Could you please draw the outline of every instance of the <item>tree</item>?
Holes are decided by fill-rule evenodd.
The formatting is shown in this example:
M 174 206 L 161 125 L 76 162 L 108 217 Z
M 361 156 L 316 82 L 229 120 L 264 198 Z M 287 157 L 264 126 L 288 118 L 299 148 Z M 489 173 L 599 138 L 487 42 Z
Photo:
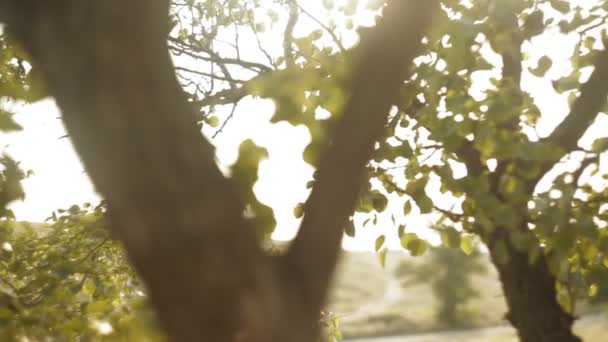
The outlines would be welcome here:
M 565 281 L 571 270 L 600 266 L 603 254 L 598 247 L 606 231 L 591 221 L 602 216 L 595 201 L 587 202 L 574 195 L 574 189 L 588 191 L 589 187 L 577 182 L 582 170 L 566 173 L 554 180 L 553 187 L 564 193 L 559 198 L 535 190 L 539 181 L 561 160 L 577 149 L 577 142 L 605 105 L 607 86 L 605 82 L 608 70 L 607 52 L 591 45 L 574 51 L 572 74 L 553 83 L 557 91 L 575 89 L 570 112 L 551 134 L 540 140 L 526 134 L 526 127 L 534 126 L 539 110 L 531 96 L 520 88 L 522 73 L 522 44 L 551 26 L 551 20 L 542 20 L 546 9 L 527 1 L 494 2 L 494 7 L 482 7 L 486 2 L 470 7 L 454 3 L 454 10 L 467 20 L 448 20 L 442 32 L 450 32 L 448 40 L 438 42 L 437 57 L 429 65 L 417 67 L 418 77 L 413 95 L 424 94 L 423 98 L 412 97 L 402 108 L 405 114 L 404 125 L 430 132 L 429 139 L 416 139 L 415 151 L 435 145 L 442 150 L 443 165 L 421 165 L 419 153 L 414 153 L 406 169 L 407 186 L 402 190 L 391 181 L 392 175 L 380 169 L 378 175 L 385 178 L 385 190 L 409 195 L 423 212 L 439 211 L 462 226 L 463 231 L 479 235 L 489 248 L 500 277 L 509 309 L 507 318 L 517 330 L 521 341 L 578 341 L 571 331 L 572 315 L 557 302 L 556 280 Z M 472 73 L 489 67 L 480 51 L 484 42 L 489 45 L 502 59 L 501 77 L 492 80 L 493 85 L 480 100 L 471 95 Z M 462 199 L 455 212 L 437 208 L 424 191 L 431 175 L 441 177 L 442 189 Z M 560 21 L 559 26 L 563 33 L 578 29 L 583 40 L 594 41 L 585 29 L 598 17 L 602 23 L 606 10 L 599 4 L 591 9 L 593 14 L 583 20 L 579 9 L 573 9 L 576 19 Z M 542 78 L 550 65 L 545 55 L 530 72 Z M 465 164 L 467 177 L 455 179 L 452 167 L 453 162 Z M 571 11 L 567 2 L 551 1 L 543 5 L 565 12 Z M 595 68 L 588 80 L 579 87 L 580 69 L 589 66 Z M 590 151 L 590 159 L 598 157 L 602 150 Z M 476 43 L 479 33 L 486 38 L 480 43 Z M 439 60 L 445 60 L 445 68 L 438 65 Z M 571 265 L 568 260 L 577 260 Z
M 9 31 L 26 49 L 43 76 L 49 93 L 56 99 L 71 138 L 91 178 L 108 203 L 112 232 L 124 245 L 131 261 L 148 287 L 150 300 L 171 340 L 256 341 L 311 341 L 318 333 L 317 323 L 338 254 L 343 227 L 355 203 L 366 164 L 381 133 L 391 103 L 396 96 L 406 68 L 415 55 L 435 2 L 394 2 L 387 8 L 385 17 L 361 44 L 349 89 L 350 98 L 318 168 L 316 184 L 307 203 L 300 233 L 284 257 L 269 257 L 261 252 L 252 223 L 243 216 L 244 205 L 234 181 L 223 176 L 215 165 L 212 146 L 203 139 L 197 127 L 195 114 L 177 82 L 167 47 L 169 1 L 133 1 L 126 3 L 102 2 L 86 3 L 68 0 L 50 3 L 33 1 L 0 1 L 0 19 L 6 23 Z
M 50 217 L 48 225 L 34 227 L 4 220 L 0 226 L 0 237 L 4 243 L 0 255 L 0 292 L 3 299 L 0 308 L 0 339 L 10 341 L 24 337 L 31 340 L 103 340 L 107 336 L 114 340 L 118 337 L 127 340 L 156 341 L 160 335 L 156 330 L 155 318 L 145 305 L 144 288 L 124 257 L 119 245 L 110 239 L 105 222 L 105 209 L 103 204 L 95 207 L 87 203 L 82 207 L 73 206 L 66 210 L 59 210 Z
M 469 300 L 480 295 L 472 282 L 472 277 L 477 274 L 483 274 L 487 272 L 486 266 L 481 259 L 481 254 L 477 251 L 473 251 L 468 255 L 459 250 L 447 247 L 431 247 L 429 259 L 422 264 L 414 265 L 404 262 L 399 265 L 395 271 L 395 276 L 405 285 L 411 282 L 424 283 L 430 283 L 435 297 L 439 303 L 439 308 L 436 316 L 438 321 L 449 326 L 465 326 L 470 323 L 465 306 Z
M 605 255 L 603 222 L 602 193 L 578 177 L 593 168 L 602 152 L 602 140 L 597 141 L 595 150 L 578 151 L 590 154 L 578 170 L 565 172 L 555 179 L 552 190 L 566 195 L 556 199 L 555 192 L 536 187 L 540 180 L 552 180 L 556 166 L 579 150 L 577 142 L 605 105 L 605 55 L 600 42 L 606 19 L 606 5 L 598 1 L 581 8 L 564 1 L 514 1 L 484 1 L 462 4 L 458 1 L 443 1 L 442 18 L 433 28 L 412 79 L 402 88 L 402 99 L 393 103 L 399 110 L 387 123 L 387 131 L 368 170 L 369 178 L 383 183 L 380 188 L 368 184 L 356 211 L 372 216 L 365 222 L 374 222 L 378 213 L 385 212 L 388 202 L 386 194 L 405 196 L 404 212 L 409 213 L 416 205 L 421 213 L 438 213 L 458 224 L 455 240 L 461 232 L 467 241 L 471 234 L 478 235 L 488 245 L 500 275 L 509 307 L 508 317 L 524 341 L 553 340 L 578 341 L 571 331 L 573 319 L 568 302 L 568 280 L 573 273 L 582 275 L 591 290 L 593 281 L 588 275 L 591 268 L 606 272 L 602 261 Z M 332 26 L 321 26 L 322 31 L 335 41 L 333 48 L 341 53 L 326 52 L 318 34 L 293 41 L 302 53 L 296 54 L 300 61 L 293 69 L 262 72 L 245 83 L 248 87 L 218 91 L 202 104 L 234 103 L 247 94 L 273 98 L 278 106 L 273 120 L 308 125 L 313 139 L 304 154 L 304 159 L 316 166 L 331 119 L 320 122 L 313 115 L 318 105 L 335 113 L 340 101 L 327 101 L 341 96 L 308 96 L 307 92 L 341 94 L 339 56 L 347 56 Z M 554 81 L 554 91 L 567 94 L 571 104 L 570 113 L 550 135 L 542 139 L 531 133 L 542 114 L 530 92 L 522 87 L 522 76 L 546 78 L 553 61 L 547 56 L 538 59 L 533 67 L 527 68 L 523 49 L 537 37 L 553 30 L 579 38 L 572 55 L 572 72 Z M 459 199 L 449 211 L 426 192 L 430 179 L 441 180 L 441 191 Z M 426 244 L 402 225 L 399 230 L 404 246 L 415 255 L 423 253 Z M 481 95 L 472 96 L 479 86 L 474 75 L 484 71 L 497 72 Z M 295 72 L 308 75 L 308 82 L 293 81 Z M 466 177 L 455 177 L 459 165 L 466 167 Z M 335 84 L 322 78 L 327 69 L 334 76 Z M 580 75 L 595 69 L 587 83 Z M 488 50 L 496 54 L 498 61 L 490 63 Z M 273 92 L 277 84 L 284 85 L 285 92 Z M 404 175 L 406 187 L 398 186 Z
M 411 58 L 398 57 L 392 49 L 407 48 L 410 57 L 423 28 L 416 25 L 426 11 L 416 10 L 415 19 L 401 21 L 416 28 L 401 43 L 371 49 L 380 54 L 369 53 L 363 28 L 361 48 L 346 47 L 339 34 L 349 31 L 358 1 L 347 0 L 342 7 L 324 0 L 327 11 L 345 18 L 344 24 L 321 22 L 295 0 L 189 1 L 175 2 L 165 27 L 168 3 L 122 5 L 77 5 L 65 0 L 51 7 L 31 1 L 0 1 L 0 17 L 32 55 L 35 71 L 41 69 L 51 94 L 57 98 L 70 133 L 94 182 L 109 201 L 115 235 L 124 242 L 134 264 L 150 287 L 153 302 L 170 332 L 197 330 L 206 317 L 226 317 L 226 325 L 212 325 L 220 331 L 232 331 L 237 323 L 230 319 L 238 304 L 253 302 L 251 308 L 270 303 L 297 303 L 301 297 L 310 309 L 301 319 L 286 314 L 296 322 L 310 322 L 317 316 L 333 266 L 342 227 L 350 213 L 347 197 L 354 201 L 357 179 L 363 179 L 363 189 L 354 209 L 372 224 L 380 214 L 392 215 L 403 245 L 414 255 L 425 253 L 426 243 L 404 226 L 408 219 L 392 211 L 388 198 L 402 197 L 404 213 L 436 214 L 456 226 L 442 233 L 455 243 L 469 244 L 472 236 L 477 236 L 487 245 L 498 271 L 509 309 L 507 316 L 523 341 L 574 341 L 568 279 L 577 278 L 591 291 L 608 258 L 605 203 L 606 187 L 590 183 L 603 176 L 598 164 L 606 146 L 604 138 L 584 148 L 577 143 L 600 113 L 605 111 L 608 65 L 605 38 L 607 3 L 593 0 L 577 6 L 562 0 L 488 0 L 469 2 L 442 0 L 439 15 L 417 53 L 413 72 L 405 82 L 378 82 L 389 71 L 401 70 Z M 210 145 L 201 142 L 195 124 L 224 125 L 232 115 L 217 115 L 225 104 L 234 108 L 247 95 L 273 99 L 277 107 L 273 120 L 309 127 L 312 139 L 302 158 L 318 168 L 309 202 L 294 209 L 297 215 L 305 214 L 301 232 L 286 258 L 262 257 L 252 235 L 255 226 L 265 234 L 273 228 L 272 213 L 249 191 L 256 177 L 249 172 L 237 172 L 229 182 L 214 167 Z M 543 111 L 528 84 L 537 77 L 569 99 L 569 112 L 552 132 L 541 138 L 534 133 L 538 120 L 552 114 Z M 575 40 L 570 70 L 552 76 L 552 56 L 528 57 L 528 48 L 555 31 Z M 265 48 L 260 38 L 259 51 L 267 61 L 247 60 L 238 49 L 239 36 L 247 29 L 254 41 L 267 23 L 284 24 L 281 52 Z M 224 311 L 203 313 L 199 301 L 181 297 L 206 279 L 189 279 L 201 267 L 223 281 L 207 291 Z M 392 104 L 391 116 L 383 122 L 385 131 L 370 135 L 344 126 L 354 108 L 384 114 Z M 188 104 L 181 94 L 166 53 L 165 37 L 170 30 L 167 46 L 174 55 L 206 61 L 201 71 L 178 66 L 178 76 L 188 93 Z M 263 153 L 249 142 L 242 146 L 238 170 L 254 170 Z M 315 293 L 313 301 L 301 294 L 275 298 L 295 286 L 276 285 L 300 278 L 308 280 L 304 294 Z M 318 23 L 318 29 L 303 37 L 294 37 L 295 27 L 304 17 Z M 228 57 L 216 47 L 234 26 L 235 53 Z M 234 297 L 242 283 L 255 284 L 247 289 L 258 302 Z M 194 327 L 191 319 L 170 320 L 179 316 L 173 309 L 202 314 Z M 187 236 L 192 222 L 206 222 L 203 236 Z M 439 181 L 440 190 L 454 199 L 449 207 L 430 188 Z M 173 115 L 160 122 L 149 119 L 169 113 L 189 113 L 193 106 L 197 113 L 184 118 Z M 239 219 L 244 204 L 255 213 L 254 224 Z M 358 164 L 347 164 L 339 149 L 359 155 Z M 559 164 L 575 156 L 583 160 L 565 171 Z M 199 187 L 172 188 L 184 183 L 200 184 L 205 194 L 188 192 Z M 152 202 L 157 184 L 171 194 Z M 192 217 L 185 212 L 197 203 L 208 203 Z M 369 1 L 370 11 L 383 9 L 387 1 Z M 328 120 L 315 117 L 318 107 L 330 112 Z M 275 21 L 277 8 L 288 13 L 286 21 Z M 291 331 L 307 331 L 309 327 L 280 324 Z M 366 147 L 378 140 L 371 163 Z M 201 180 L 189 171 L 201 169 L 209 176 Z M 178 227 L 170 237 L 165 234 L 167 226 Z M 307 251 L 316 242 L 322 254 Z M 232 265 L 239 275 L 227 272 L 224 265 Z M 182 291 L 172 292 L 177 283 L 183 283 Z M 15 64 L 10 69 L 25 77 Z M 223 260 L 208 266 L 207 260 Z M 373 105 L 386 100 L 389 106 Z M 341 181 L 331 185 L 331 176 Z M 365 165 L 365 174 L 356 174 Z
M 479 236 L 488 247 L 501 279 L 509 311 L 506 316 L 517 330 L 522 341 L 578 341 L 571 331 L 573 320 L 567 287 L 572 274 L 580 274 L 591 291 L 594 280 L 588 276 L 592 268 L 605 273 L 605 215 L 602 209 L 604 189 L 590 186 L 590 179 L 581 176 L 595 168 L 604 150 L 604 139 L 599 139 L 591 149 L 578 147 L 578 142 L 601 111 L 605 111 L 607 58 L 602 42 L 606 25 L 606 4 L 600 1 L 588 3 L 582 8 L 560 0 L 542 1 L 509 0 L 505 1 L 481 1 L 463 4 L 459 1 L 443 1 L 442 18 L 436 22 L 412 77 L 402 88 L 402 98 L 392 104 L 398 109 L 386 124 L 387 130 L 368 169 L 370 183 L 360 199 L 357 211 L 371 216 L 364 222 L 375 223 L 377 214 L 385 212 L 388 206 L 387 194 L 405 197 L 404 211 L 407 215 L 416 207 L 421 214 L 438 213 L 457 224 L 460 229 L 447 232 L 453 239 L 469 241 L 471 234 Z M 333 88 L 317 74 L 329 69 L 333 75 L 341 75 L 335 60 L 349 52 L 324 54 L 323 45 L 312 36 L 294 43 L 303 50 L 296 71 L 264 72 L 246 83 L 252 87 L 249 92 L 227 90 L 218 92 L 217 103 L 232 103 L 246 93 L 271 98 L 278 104 L 274 120 L 307 125 L 313 138 L 304 155 L 304 159 L 316 166 L 318 152 L 326 141 L 324 125 L 331 126 L 331 118 L 323 122 L 314 119 L 314 109 L 319 105 L 333 113 L 341 105 L 327 100 L 338 96 L 307 96 L 307 92 L 343 92 L 338 76 Z M 551 82 L 555 92 L 569 96 L 570 112 L 551 133 L 541 138 L 533 133 L 539 118 L 550 114 L 541 112 L 535 97 L 521 80 L 525 77 L 549 80 L 550 56 L 541 56 L 528 68 L 524 49 L 542 35 L 556 30 L 564 35 L 576 38 L 571 60 L 572 71 Z M 399 230 L 403 245 L 414 255 L 423 254 L 427 245 L 402 224 Z M 427 193 L 433 179 L 439 179 L 441 192 L 457 198 L 448 211 L 437 195 Z M 585 153 L 585 161 L 575 170 L 560 170 L 560 163 L 578 154 Z M 489 86 L 480 89 L 478 76 L 486 70 Z M 293 81 L 295 72 L 308 74 L 309 82 Z M 548 191 L 537 185 L 541 180 L 554 182 Z M 322 27 L 330 37 L 337 37 L 331 27 Z M 280 83 L 288 94 L 272 92 Z M 466 170 L 466 178 L 457 172 L 463 165 Z M 380 237 L 378 245 L 381 253 L 385 237 Z M 492 53 L 498 61 L 491 61 Z
M 471 235 L 479 236 L 488 247 L 501 279 L 509 310 L 507 316 L 523 341 L 578 341 L 571 331 L 572 321 L 568 279 L 581 278 L 591 293 L 596 279 L 589 270 L 605 272 L 606 239 L 605 214 L 602 208 L 605 188 L 591 186 L 589 174 L 602 178 L 597 172 L 599 158 L 604 151 L 605 139 L 598 139 L 591 149 L 578 147 L 578 141 L 601 112 L 605 111 L 607 59 L 605 48 L 606 4 L 598 0 L 575 6 L 566 1 L 489 0 L 468 3 L 442 1 L 441 19 L 436 21 L 416 65 L 413 76 L 402 86 L 400 99 L 393 102 L 395 111 L 386 124 L 386 132 L 368 169 L 369 182 L 355 211 L 370 216 L 365 222 L 375 223 L 378 214 L 388 211 L 388 195 L 405 197 L 404 213 L 439 214 L 459 227 L 445 232 L 451 239 L 469 244 Z M 296 49 L 286 49 L 279 61 L 286 61 L 285 69 L 275 70 L 272 66 L 245 82 L 243 87 L 229 87 L 215 92 L 201 103 L 204 109 L 220 104 L 232 104 L 249 94 L 273 99 L 278 107 L 273 120 L 307 125 L 313 138 L 303 159 L 318 166 L 318 155 L 327 140 L 327 130 L 336 116 L 321 121 L 314 118 L 317 106 L 338 114 L 344 91 L 342 61 L 348 54 L 332 25 L 320 25 L 320 31 L 295 40 L 287 24 L 284 40 L 291 40 Z M 570 72 L 552 81 L 554 91 L 568 97 L 569 113 L 551 133 L 541 138 L 534 133 L 538 120 L 551 114 L 541 112 L 537 97 L 522 80 L 539 79 L 550 80 L 551 56 L 541 56 L 530 62 L 526 60 L 526 49 L 544 35 L 557 31 L 574 39 Z M 415 255 L 424 253 L 426 246 L 422 240 L 395 219 L 404 247 Z M 457 198 L 448 211 L 438 195 L 427 192 L 434 179 L 439 179 L 441 192 Z M 578 168 L 562 171 L 559 164 L 578 154 L 585 158 Z M 479 79 L 484 72 L 492 76 L 485 77 L 490 85 L 481 87 Z M 194 42 L 205 36 L 185 30 Z M 334 9 L 327 1 L 329 9 L 349 14 L 349 7 Z M 553 182 L 549 188 L 538 186 L 540 181 Z M 370 6 L 382 7 L 384 1 L 371 1 Z M 380 236 L 378 245 L 381 255 L 384 238 Z M 319 36 L 324 36 L 333 42 L 328 46 Z M 466 167 L 466 178 L 456 171 Z M 287 63 L 293 56 L 297 61 L 294 65 Z M 276 93 L 277 83 L 284 89 Z

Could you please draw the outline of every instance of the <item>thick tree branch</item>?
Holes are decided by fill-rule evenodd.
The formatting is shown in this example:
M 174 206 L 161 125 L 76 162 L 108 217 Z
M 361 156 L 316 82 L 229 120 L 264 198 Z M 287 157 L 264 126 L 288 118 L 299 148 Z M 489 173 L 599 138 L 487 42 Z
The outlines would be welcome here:
M 439 1 L 392 0 L 384 12 L 384 17 L 368 36 L 362 37 L 359 62 L 354 72 L 350 98 L 340 121 L 335 128 L 329 145 L 320 162 L 315 186 L 306 204 L 301 228 L 287 256 L 287 262 L 304 284 L 303 295 L 315 310 L 319 310 L 324 302 L 337 259 L 344 227 L 353 210 L 364 176 L 366 164 L 372 156 L 374 143 L 382 135 L 390 107 L 397 96 L 407 68 L 417 53 L 421 43 L 421 38 Z
M 467 174 L 474 177 L 479 177 L 487 168 L 482 164 L 481 159 L 481 155 L 479 151 L 474 147 L 473 143 L 465 139 L 461 144 L 456 151 L 456 155 L 461 158 L 467 169 Z
M 563 149 L 563 154 L 556 160 L 548 162 L 542 167 L 542 171 L 536 179 L 532 180 L 531 187 L 535 186 L 542 176 L 554 166 L 562 157 L 575 150 L 580 139 L 594 121 L 606 102 L 608 91 L 608 45 L 605 49 L 598 53 L 594 70 L 589 79 L 580 89 L 581 94 L 574 103 L 569 114 L 565 118 L 548 137 L 543 139 L 538 143 L 548 143 Z
M 18 8 L 19 2 L 12 0 L 0 0 L 0 22 L 6 23 L 10 20 L 13 20 L 23 14 Z
M 498 30 L 508 33 L 509 43 L 505 49 L 500 54 L 503 65 L 502 70 L 502 81 L 504 85 L 511 83 L 514 88 L 512 91 L 516 93 L 514 97 L 520 97 L 521 92 L 522 62 L 522 55 L 521 50 L 524 39 L 520 30 L 516 13 L 510 13 L 506 14 L 502 13 L 494 13 L 494 19 Z M 512 161 L 506 160 L 498 160 L 497 166 L 492 175 L 492 188 L 497 190 L 499 181 L 506 170 L 508 165 Z M 519 116 L 515 115 L 512 120 L 510 120 L 501 125 L 500 128 L 508 130 L 514 133 L 519 130 Z
M 244 325 L 241 315 L 244 303 L 254 302 L 256 313 L 265 317 L 267 326 L 282 326 L 275 318 L 291 319 L 278 314 L 278 293 L 271 260 L 261 254 L 253 226 L 243 218 L 243 205 L 232 182 L 225 178 L 215 165 L 213 148 L 202 136 L 196 125 L 196 116 L 177 81 L 166 42 L 169 5 L 167 0 L 98 1 L 58 0 L 50 2 L 38 0 L 13 0 L 19 11 L 6 20 L 10 31 L 28 49 L 35 63 L 44 73 L 49 91 L 56 99 L 72 141 L 96 187 L 107 200 L 114 233 L 123 242 L 136 269 L 148 286 L 151 301 L 172 341 L 233 341 L 235 332 Z M 266 329 L 258 336 L 260 341 L 280 341 L 275 329 Z M 247 326 L 257 333 L 263 329 Z
M 606 49 L 598 53 L 594 71 L 589 79 L 581 88 L 581 95 L 574 103 L 570 112 L 566 117 L 547 138 L 542 141 L 554 144 L 564 149 L 566 153 L 573 151 L 577 146 L 578 141 L 595 119 L 605 103 L 608 91 L 608 47 Z

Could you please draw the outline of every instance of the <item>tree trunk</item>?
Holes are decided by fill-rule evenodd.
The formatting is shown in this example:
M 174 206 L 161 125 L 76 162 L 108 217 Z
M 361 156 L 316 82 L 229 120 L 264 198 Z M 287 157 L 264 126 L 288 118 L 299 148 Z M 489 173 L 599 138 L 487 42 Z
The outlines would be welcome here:
M 108 202 L 114 236 L 123 242 L 136 270 L 148 286 L 150 300 L 172 341 L 232 341 L 240 324 L 241 304 L 249 298 L 260 298 L 258 307 L 270 324 L 276 324 L 271 309 L 279 301 L 270 259 L 261 254 L 253 227 L 243 217 L 243 204 L 231 182 L 222 175 L 214 161 L 214 150 L 197 129 L 194 113 L 177 81 L 166 45 L 168 1 L 136 1 L 123 2 L 92 1 L 85 4 L 79 1 L 58 1 L 45 6 L 38 2 L 22 2 L 30 5 L 26 27 L 12 26 L 34 57 L 35 66 L 43 71 L 47 85 L 62 111 L 62 117 L 72 141 L 94 184 Z
M 43 72 L 50 94 L 56 98 L 69 134 L 95 186 L 107 200 L 114 234 L 123 242 L 136 269 L 149 288 L 149 297 L 171 341 L 313 342 L 317 337 L 319 312 L 324 304 L 339 252 L 343 225 L 354 208 L 366 163 L 371 157 L 374 142 L 379 138 L 391 104 L 420 45 L 423 33 L 439 1 L 392 0 L 384 18 L 362 41 L 358 66 L 353 72 L 355 83 L 351 88 L 352 96 L 333 137 L 318 169 L 318 181 L 308 202 L 301 230 L 292 248 L 284 258 L 272 258 L 263 254 L 251 223 L 244 218 L 244 206 L 231 180 L 223 176 L 215 163 L 213 146 L 197 130 L 195 114 L 180 88 L 167 47 L 169 0 L 92 1 L 72 0 L 0 0 L 0 20 L 8 22 L 8 28 L 31 53 L 35 67 Z
M 503 256 L 499 256 L 496 247 L 496 238 L 489 245 L 492 261 L 497 268 L 509 311 L 506 315 L 506 319 L 515 327 L 521 342 L 578 342 L 582 340 L 573 333 L 572 328 L 574 317 L 568 313 L 559 305 L 557 298 L 555 278 L 551 273 L 546 262 L 546 258 L 542 254 L 534 264 L 530 264 L 527 253 L 518 252 L 507 238 L 503 237 L 502 241 L 507 248 L 508 254 L 507 260 L 502 260 Z M 495 236 L 504 235 L 505 228 L 498 227 Z

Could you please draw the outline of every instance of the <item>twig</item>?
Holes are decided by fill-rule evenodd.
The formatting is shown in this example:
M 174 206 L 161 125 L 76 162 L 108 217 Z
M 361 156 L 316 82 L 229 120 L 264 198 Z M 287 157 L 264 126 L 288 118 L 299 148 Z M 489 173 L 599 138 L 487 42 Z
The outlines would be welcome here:
M 232 108 L 230 113 L 224 121 L 219 129 L 213 134 L 212 139 L 216 138 L 216 136 L 220 134 L 223 130 L 227 124 L 233 117 L 235 113 L 236 108 L 239 102 L 235 102 L 234 104 L 233 102 Z
M 342 44 L 340 38 L 336 35 L 334 31 L 324 24 L 319 20 L 300 5 L 299 4 L 296 0 L 289 0 L 290 2 L 295 4 L 300 10 L 300 11 L 306 15 L 314 21 L 326 31 L 332 38 L 332 39 L 336 45 L 339 49 L 341 53 L 345 53 L 346 51 L 345 47 Z

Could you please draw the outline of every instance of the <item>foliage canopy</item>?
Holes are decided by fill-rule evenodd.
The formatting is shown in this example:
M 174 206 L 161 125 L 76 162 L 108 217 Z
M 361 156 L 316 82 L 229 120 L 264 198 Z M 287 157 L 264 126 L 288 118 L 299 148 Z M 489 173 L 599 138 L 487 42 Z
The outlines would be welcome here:
M 608 4 L 604 1 L 571 2 L 562 0 L 490 0 L 468 1 L 443 0 L 431 30 L 425 35 L 408 79 L 396 85 L 389 115 L 371 161 L 365 165 L 365 180 L 355 208 L 355 221 L 362 217 L 363 226 L 374 226 L 380 215 L 390 216 L 404 248 L 414 255 L 424 254 L 428 243 L 407 225 L 408 215 L 421 214 L 449 224 L 438 232 L 444 244 L 472 251 L 475 240 L 486 244 L 499 273 L 510 311 L 507 316 L 523 341 L 537 341 L 553 333 L 556 341 L 577 341 L 571 331 L 573 302 L 580 295 L 594 295 L 608 264 L 608 218 L 605 203 L 607 190 L 605 169 L 600 166 L 608 145 L 605 137 L 578 144 L 595 120 L 605 119 L 608 71 L 607 32 Z M 361 49 L 344 38 L 360 35 L 363 42 L 374 30 L 359 26 L 362 13 L 379 14 L 386 1 L 324 1 L 314 14 L 296 0 L 188 1 L 173 1 L 169 16 L 168 47 L 176 63 L 175 71 L 203 130 L 219 134 L 239 111 L 239 102 L 248 97 L 270 99 L 276 104 L 272 121 L 306 126 L 312 137 L 301 158 L 323 171 L 323 152 L 330 149 L 336 135 L 331 133 L 352 101 L 353 83 L 368 81 L 354 73 Z M 67 314 L 84 310 L 97 301 L 120 298 L 119 302 L 101 304 L 91 317 L 102 314 L 120 329 L 110 312 L 138 305 L 138 282 L 121 258 L 117 248 L 78 220 L 102 220 L 101 206 L 84 212 L 75 207 L 52 221 L 52 229 L 28 248 L 26 241 L 33 238 L 29 230 L 16 235 L 8 220 L 3 229 L 4 238 L 12 244 L 14 251 L 5 253 L 6 277 L 17 289 L 5 293 L 26 303 L 43 293 L 74 289 L 60 298 L 51 296 L 35 315 L 38 320 L 52 306 L 62 302 Z M 268 153 L 250 140 L 242 142 L 232 176 L 260 237 L 267 238 L 276 226 L 273 209 L 258 200 L 252 189 L 257 180 L 258 164 Z M 33 101 L 44 95 L 36 62 L 30 71 L 23 66 L 27 58 L 2 39 L 0 43 L 0 91 L 5 100 Z M 24 196 L 17 183 L 25 176 L 11 159 L 5 156 L 1 205 Z M 548 56 L 535 46 L 553 37 L 571 42 L 566 67 L 559 56 Z M 50 274 L 39 266 L 60 255 L 69 271 Z M 20 128 L 4 110 L 0 114 L 0 129 L 7 131 Z M 563 103 L 566 114 L 560 119 L 546 103 L 554 100 Z M 293 212 L 307 220 L 313 207 L 300 203 Z M 54 329 L 71 321 L 58 317 L 42 329 Z M 376 250 L 384 257 L 386 236 L 378 237 Z M 25 253 L 28 264 L 14 265 L 16 253 Z M 82 320 L 74 323 L 83 334 L 90 334 Z M 351 223 L 345 230 L 347 235 L 357 234 Z M 320 180 L 316 177 L 308 183 L 315 190 Z M 552 129 L 547 129 L 547 121 L 561 121 Z M 76 248 L 76 255 L 65 258 Z M 585 290 L 574 294 L 572 288 Z M 34 268 L 39 273 L 27 275 Z

